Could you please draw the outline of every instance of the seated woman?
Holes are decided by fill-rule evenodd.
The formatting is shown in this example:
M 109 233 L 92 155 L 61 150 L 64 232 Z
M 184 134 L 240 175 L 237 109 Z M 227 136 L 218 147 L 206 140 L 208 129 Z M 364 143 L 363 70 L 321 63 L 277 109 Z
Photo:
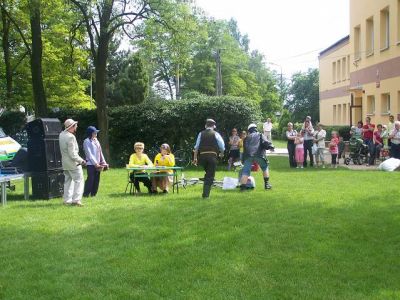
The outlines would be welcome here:
M 170 146 L 167 144 L 162 144 L 160 148 L 160 153 L 157 154 L 154 160 L 154 165 L 160 167 L 171 167 L 175 166 L 175 160 L 174 156 L 171 152 Z M 157 188 L 160 188 L 163 192 L 164 193 L 168 193 L 169 176 L 162 176 L 158 177 L 153 177 L 152 180 L 152 189 L 153 193 L 157 193 Z M 167 170 L 162 170 L 158 172 L 160 173 L 165 173 L 172 174 L 171 170 L 165 169 Z
M 151 161 L 147 155 L 143 153 L 144 151 L 144 144 L 140 142 L 136 142 L 134 145 L 134 149 L 135 153 L 133 153 L 130 157 L 128 167 L 146 166 L 153 166 L 152 162 Z M 138 170 L 140 171 L 135 171 L 130 174 L 130 179 L 134 184 L 135 188 L 137 192 L 140 192 L 140 189 L 139 182 L 142 182 L 147 188 L 149 193 L 152 193 L 151 186 L 151 182 L 149 178 L 150 177 L 136 177 L 133 175 L 138 174 L 146 174 L 145 170 Z

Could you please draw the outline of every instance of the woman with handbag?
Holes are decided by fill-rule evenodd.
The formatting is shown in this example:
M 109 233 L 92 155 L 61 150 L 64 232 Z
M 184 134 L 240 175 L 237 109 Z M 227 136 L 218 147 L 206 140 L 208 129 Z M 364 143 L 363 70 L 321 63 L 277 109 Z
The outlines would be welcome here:
M 97 195 L 100 179 L 100 175 L 101 171 L 108 169 L 108 165 L 105 160 L 103 155 L 101 146 L 97 138 L 97 134 L 99 131 L 93 126 L 89 126 L 86 131 L 86 135 L 87 137 L 84 141 L 83 146 L 86 157 L 87 169 L 87 178 L 85 184 L 83 196 L 86 197 L 92 196 L 93 197 Z

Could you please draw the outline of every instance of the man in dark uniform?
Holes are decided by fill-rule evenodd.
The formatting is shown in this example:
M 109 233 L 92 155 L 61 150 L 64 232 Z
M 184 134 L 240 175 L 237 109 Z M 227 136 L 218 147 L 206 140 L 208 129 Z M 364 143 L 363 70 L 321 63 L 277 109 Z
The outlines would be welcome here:
M 202 198 L 208 198 L 210 193 L 211 187 L 214 181 L 216 168 L 217 164 L 218 153 L 222 157 L 225 149 L 225 145 L 223 140 L 219 133 L 215 131 L 216 126 L 216 122 L 212 119 L 207 119 L 206 121 L 205 130 L 199 133 L 196 142 L 194 149 L 194 157 L 193 164 L 197 166 L 198 155 L 200 155 L 199 159 L 199 163 L 204 167 L 205 173 L 203 191 Z
M 250 175 L 252 165 L 254 162 L 258 163 L 263 173 L 264 183 L 264 187 L 267 191 L 272 188 L 271 184 L 269 182 L 269 171 L 268 162 L 265 151 L 268 150 L 274 151 L 274 147 L 262 134 L 257 131 L 257 125 L 253 123 L 248 126 L 248 132 L 247 136 L 244 141 L 244 151 L 243 155 L 244 165 L 241 172 L 240 187 L 241 191 L 247 190 L 247 182 Z

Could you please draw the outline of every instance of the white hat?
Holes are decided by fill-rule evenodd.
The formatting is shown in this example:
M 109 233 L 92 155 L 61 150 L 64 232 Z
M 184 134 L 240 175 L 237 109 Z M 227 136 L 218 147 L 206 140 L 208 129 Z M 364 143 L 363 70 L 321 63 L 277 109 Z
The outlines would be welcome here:
M 250 130 L 252 128 L 257 128 L 257 125 L 253 123 L 252 123 L 248 126 L 248 130 Z
M 73 126 L 77 124 L 79 122 L 72 120 L 74 119 L 67 119 L 64 123 L 65 131 L 66 131 L 72 127 Z

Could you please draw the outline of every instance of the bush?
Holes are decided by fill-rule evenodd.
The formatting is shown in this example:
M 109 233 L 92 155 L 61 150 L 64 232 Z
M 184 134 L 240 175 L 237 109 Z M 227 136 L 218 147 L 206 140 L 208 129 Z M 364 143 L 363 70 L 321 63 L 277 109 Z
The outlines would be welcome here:
M 259 108 L 256 104 L 243 98 L 229 97 L 208 97 L 204 96 L 195 99 L 174 101 L 166 101 L 154 103 L 148 103 L 146 102 L 136 106 L 127 106 L 114 109 L 110 112 L 110 146 L 114 161 L 120 165 L 126 163 L 133 150 L 133 144 L 137 141 L 141 141 L 145 143 L 147 149 L 155 145 L 159 145 L 165 142 L 176 148 L 193 148 L 198 132 L 204 128 L 205 121 L 208 117 L 215 119 L 217 123 L 217 130 L 226 140 L 232 128 L 235 127 L 239 130 L 246 129 L 251 122 L 256 122 L 260 119 Z
M 6 134 L 11 136 L 15 136 L 18 133 L 22 131 L 26 122 L 26 118 L 24 113 L 19 111 L 5 111 L 0 117 L 0 125 L 3 129 Z
M 232 128 L 235 127 L 239 130 L 246 130 L 249 123 L 260 121 L 260 110 L 257 104 L 244 98 L 230 97 L 215 97 L 199 96 L 198 98 L 189 100 L 145 102 L 134 106 L 124 106 L 112 108 L 109 111 L 111 162 L 118 165 L 124 165 L 133 151 L 133 144 L 137 141 L 143 141 L 147 149 L 166 142 L 176 148 L 193 148 L 197 134 L 203 128 L 207 118 L 214 118 L 217 123 L 217 130 L 226 140 Z M 49 117 L 59 118 L 62 123 L 69 117 L 79 121 L 77 136 L 78 144 L 82 146 L 86 128 L 90 125 L 97 126 L 96 110 L 68 109 L 63 109 L 59 111 L 50 113 Z

